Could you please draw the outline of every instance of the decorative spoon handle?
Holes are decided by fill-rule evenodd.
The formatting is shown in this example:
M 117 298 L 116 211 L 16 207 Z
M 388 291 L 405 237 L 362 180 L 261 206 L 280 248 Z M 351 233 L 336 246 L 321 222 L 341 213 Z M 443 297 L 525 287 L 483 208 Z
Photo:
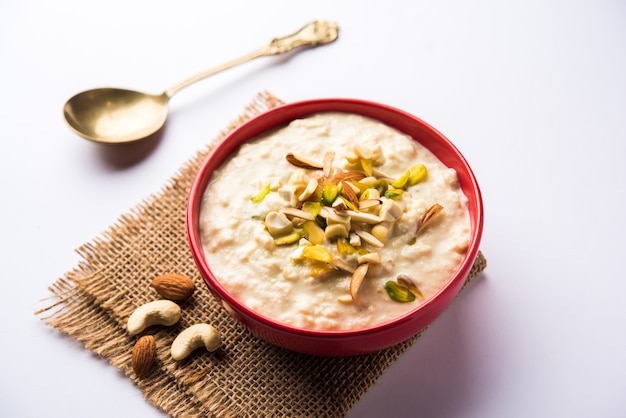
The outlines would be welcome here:
M 251 53 L 218 66 L 209 69 L 190 77 L 167 89 L 163 94 L 169 98 L 183 88 L 193 83 L 220 72 L 259 57 L 282 54 L 300 46 L 313 46 L 326 44 L 332 42 L 338 38 L 338 25 L 332 22 L 317 20 L 308 24 L 293 34 L 284 37 L 272 39 L 267 45 Z
M 306 45 L 311 46 L 315 46 L 319 44 L 324 44 L 332 42 L 338 38 L 338 27 L 336 23 L 318 20 L 312 22 L 305 26 L 295 33 L 284 37 L 271 40 L 267 47 L 267 54 L 272 55 L 284 53 L 289 51 L 297 47 Z

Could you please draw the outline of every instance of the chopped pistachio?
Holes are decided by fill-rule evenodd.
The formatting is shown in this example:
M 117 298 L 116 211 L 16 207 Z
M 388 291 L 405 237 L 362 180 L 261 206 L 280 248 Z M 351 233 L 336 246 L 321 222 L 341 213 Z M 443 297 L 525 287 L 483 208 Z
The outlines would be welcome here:
M 385 192 L 384 196 L 389 199 L 393 200 L 397 200 L 401 199 L 403 194 L 403 190 L 399 189 L 389 189 Z
M 307 202 L 303 202 L 302 207 L 301 209 L 306 212 L 310 213 L 311 215 L 315 216 L 319 215 L 321 203 L 317 201 L 305 201 Z
M 337 249 L 340 254 L 347 255 L 356 253 L 356 249 L 350 244 L 346 238 L 339 238 L 337 241 Z
M 384 179 L 379 179 L 374 183 L 373 187 L 379 192 L 379 196 L 383 196 L 386 191 L 388 190 L 388 186 L 389 186 L 388 180 Z
M 402 174 L 397 180 L 392 183 L 391 182 L 391 186 L 397 189 L 401 189 L 404 188 L 408 181 L 410 176 L 410 171 L 408 170 Z
M 423 181 L 427 178 L 428 172 L 426 167 L 422 164 L 416 164 L 409 169 L 410 175 L 407 184 L 408 186 L 412 186 L 419 183 Z
M 294 231 L 294 232 L 288 235 L 277 238 L 274 241 L 276 245 L 287 245 L 296 243 L 300 240 L 301 236 L 301 235 L 299 231 Z
M 366 175 L 371 176 L 373 173 L 372 160 L 367 158 L 361 158 L 360 161 L 361 167 L 363 171 Z
M 325 238 L 325 233 L 323 229 L 313 220 L 303 222 L 305 223 L 302 225 L 303 231 L 303 236 L 312 244 L 322 244 Z
M 324 184 L 322 192 L 322 203 L 327 206 L 331 206 L 335 200 L 338 194 L 338 185 L 329 182 Z
M 308 259 L 315 260 L 323 262 L 328 263 L 332 261 L 332 256 L 330 252 L 323 247 L 319 245 L 308 245 L 303 248 L 302 256 Z
M 404 303 L 411 302 L 415 300 L 415 295 L 406 288 L 393 281 L 387 281 L 384 285 L 385 290 L 391 299 L 397 302 Z
M 271 182 L 267 182 L 264 186 L 260 192 L 251 198 L 251 201 L 256 204 L 260 202 L 269 194 L 271 190 L 270 185 L 271 187 Z

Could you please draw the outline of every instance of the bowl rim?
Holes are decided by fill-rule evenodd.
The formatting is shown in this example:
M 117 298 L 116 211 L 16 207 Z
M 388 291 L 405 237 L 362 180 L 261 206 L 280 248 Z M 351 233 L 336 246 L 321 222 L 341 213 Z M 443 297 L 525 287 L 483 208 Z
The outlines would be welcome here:
M 420 118 L 403 110 L 384 104 L 362 99 L 344 98 L 318 98 L 286 103 L 265 111 L 244 122 L 224 136 L 209 153 L 198 169 L 189 191 L 185 217 L 188 242 L 194 259 L 203 279 L 213 293 L 218 293 L 218 299 L 237 311 L 268 327 L 290 334 L 294 334 L 305 337 L 341 338 L 363 336 L 383 331 L 409 320 L 435 302 L 461 279 L 465 281 L 478 254 L 484 223 L 484 211 L 481 191 L 473 171 L 465 158 L 454 144 L 435 128 Z M 467 190 L 471 190 L 476 203 L 474 210 L 476 223 L 471 231 L 470 239 L 465 255 L 445 285 L 430 298 L 407 312 L 390 320 L 363 328 L 344 330 L 320 330 L 301 328 L 281 322 L 259 313 L 248 307 L 236 298 L 224 287 L 213 273 L 204 255 L 199 228 L 199 217 L 204 191 L 215 168 L 219 167 L 240 145 L 253 139 L 264 133 L 284 126 L 293 120 L 324 112 L 356 113 L 380 121 L 410 136 L 414 140 L 418 142 L 413 136 L 394 126 L 400 120 L 412 124 L 420 125 L 436 137 L 441 144 L 464 168 L 468 182 Z M 386 116 L 380 118 L 373 116 L 371 112 L 382 112 Z M 210 173 L 206 174 L 216 158 L 218 162 Z

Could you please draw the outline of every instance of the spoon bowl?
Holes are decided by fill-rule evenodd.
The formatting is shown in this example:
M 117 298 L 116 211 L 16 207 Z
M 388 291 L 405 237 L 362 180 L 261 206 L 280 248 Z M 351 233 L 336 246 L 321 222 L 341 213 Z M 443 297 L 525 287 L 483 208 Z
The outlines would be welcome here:
M 259 57 L 282 54 L 302 46 L 314 46 L 333 42 L 338 36 L 338 27 L 335 23 L 317 20 L 310 23 L 291 35 L 273 39 L 266 45 L 253 52 L 239 58 L 197 74 L 171 87 L 158 96 L 130 90 L 114 88 L 101 88 L 90 90 L 77 94 L 68 100 L 64 106 L 64 116 L 67 123 L 74 132 L 86 139 L 97 142 L 113 144 L 128 143 L 148 137 L 161 129 L 167 119 L 169 99 L 179 90 L 195 82 L 227 69 Z
M 66 122 L 73 131 L 86 139 L 98 142 L 117 143 L 124 143 L 147 137 L 161 129 L 167 119 L 169 98 L 165 93 L 160 95 L 152 95 L 130 90 L 111 88 L 99 88 L 80 93 L 74 96 L 65 104 L 63 112 Z

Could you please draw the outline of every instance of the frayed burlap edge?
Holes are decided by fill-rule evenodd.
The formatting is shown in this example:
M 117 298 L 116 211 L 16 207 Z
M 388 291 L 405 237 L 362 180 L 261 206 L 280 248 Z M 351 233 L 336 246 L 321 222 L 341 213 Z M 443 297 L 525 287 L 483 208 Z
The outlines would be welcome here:
M 84 344 L 86 348 L 103 358 L 135 382 L 149 402 L 172 416 L 207 417 L 340 417 L 345 415 L 391 364 L 420 337 L 421 333 L 392 348 L 368 355 L 345 358 L 327 358 L 302 355 L 278 348 L 253 336 L 232 319 L 210 295 L 196 269 L 186 241 L 184 213 L 188 191 L 195 174 L 213 146 L 231 130 L 253 116 L 282 103 L 268 92 L 260 93 L 237 119 L 211 143 L 192 158 L 165 184 L 161 191 L 149 197 L 123 216 L 98 238 L 78 249 L 82 260 L 77 267 L 55 282 L 50 288 L 52 299 L 47 307 L 36 313 L 48 324 Z M 148 287 L 152 277 L 167 272 L 176 272 L 187 275 L 195 281 L 197 289 L 192 299 L 182 304 L 183 316 L 179 324 L 170 328 L 149 330 L 157 342 L 157 364 L 148 378 L 137 379 L 130 365 L 130 354 L 136 339 L 128 336 L 125 330 L 125 321 L 136 307 L 159 296 Z M 208 322 L 218 327 L 223 334 L 223 348 L 215 354 L 197 353 L 181 363 L 174 363 L 169 356 L 169 346 L 177 334 L 186 327 L 197 322 Z M 466 284 L 486 267 L 485 257 L 479 253 Z

